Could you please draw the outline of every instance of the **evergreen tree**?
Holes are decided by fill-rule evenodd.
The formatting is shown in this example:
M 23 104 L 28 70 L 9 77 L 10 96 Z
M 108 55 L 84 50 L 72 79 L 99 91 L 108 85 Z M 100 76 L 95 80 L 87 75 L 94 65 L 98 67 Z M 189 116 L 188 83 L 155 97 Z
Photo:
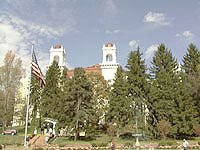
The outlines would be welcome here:
M 158 48 L 158 49 L 154 55 L 151 68 L 150 67 L 151 79 L 151 88 L 147 104 L 149 112 L 148 118 L 149 128 L 152 133 L 156 136 L 157 135 L 156 126 L 159 121 L 163 120 L 168 121 L 172 126 L 173 120 L 173 116 L 175 113 L 175 103 L 177 96 L 178 83 L 180 82 L 179 76 L 177 74 L 178 65 L 174 57 L 173 57 L 171 52 L 166 48 L 164 44 L 161 44 Z
M 197 118 L 199 125 L 200 123 L 200 109 L 199 111 L 200 105 L 200 65 L 198 65 L 197 68 L 197 72 L 193 75 L 188 77 L 187 84 L 188 82 L 190 86 L 187 89 L 187 91 L 189 91 L 193 101 L 195 104 L 197 113 L 196 120 Z
M 128 124 L 130 124 L 131 119 L 130 119 L 132 116 L 132 112 L 131 103 L 129 99 L 128 98 L 128 85 L 126 80 L 126 76 L 125 71 L 121 68 L 123 67 L 119 67 L 116 72 L 115 77 L 114 83 L 111 88 L 111 91 L 109 101 L 109 109 L 107 117 L 109 123 L 113 125 L 116 125 L 117 132 L 117 136 L 119 136 L 123 128 Z
M 40 109 L 40 104 L 41 94 L 40 81 L 36 78 L 34 77 L 36 76 L 31 76 L 31 82 L 30 93 L 31 91 L 30 96 L 30 109 L 32 110 L 31 113 L 31 125 L 36 127 L 40 127 L 41 125 Z
M 71 102 L 71 109 L 73 109 L 71 112 L 72 119 L 71 126 L 74 127 L 75 136 L 74 140 L 76 141 L 78 137 L 80 132 L 84 131 L 87 133 L 85 134 L 90 134 L 90 129 L 92 129 L 92 123 L 91 125 L 92 120 L 91 120 L 94 115 L 95 112 L 94 111 L 91 104 L 93 91 L 92 93 L 92 87 L 85 74 L 85 72 L 83 68 L 75 68 L 74 72 L 74 76 L 72 79 L 73 83 L 71 89 L 70 96 Z
M 92 87 L 92 93 L 93 91 L 92 100 L 91 102 L 93 106 L 92 106 L 95 112 L 95 115 L 93 116 L 92 125 L 93 126 L 92 130 L 93 134 L 98 134 L 97 131 L 104 131 L 102 132 L 106 131 L 104 130 L 106 126 L 105 117 L 108 112 L 108 103 L 109 97 L 110 87 L 108 83 L 101 74 L 97 73 L 90 73 L 86 75 Z
M 184 54 L 183 60 L 182 69 L 184 73 L 185 73 L 187 77 L 186 78 L 187 81 L 185 81 L 191 85 L 186 87 L 188 87 L 187 91 L 190 91 L 190 95 L 192 99 L 192 101 L 194 101 L 196 107 L 199 108 L 200 106 L 200 101 L 199 82 L 199 78 L 200 72 L 199 74 L 200 66 L 200 52 L 196 47 L 195 45 L 191 44 L 190 43 L 188 50 L 188 51 L 185 56 Z M 197 119 L 199 120 L 198 122 L 200 123 L 200 110 L 198 109 L 197 108 L 198 114 Z
M 198 65 L 200 65 L 200 52 L 196 47 L 194 44 L 190 44 L 188 49 L 188 53 L 187 51 L 186 55 L 184 55 L 183 60 L 182 68 L 185 73 L 189 75 L 194 75 L 198 70 Z
M 60 99 L 58 105 L 57 104 L 57 109 L 59 113 L 58 120 L 59 121 L 58 128 L 61 127 L 69 127 L 70 129 L 70 123 L 71 123 L 73 118 L 74 118 L 73 112 L 74 112 L 73 104 L 74 102 L 71 97 L 72 97 L 72 91 L 74 90 L 73 87 L 73 83 L 71 78 L 67 76 L 67 68 L 64 68 L 61 78 L 60 87 L 61 90 L 59 95 Z
M 144 131 L 145 125 L 145 115 L 146 105 L 145 105 L 147 97 L 148 89 L 148 75 L 146 74 L 146 70 L 145 61 L 141 59 L 142 54 L 140 51 L 139 47 L 137 51 L 131 51 L 129 55 L 128 62 L 126 66 L 127 70 L 127 74 L 128 92 L 128 97 L 132 103 L 132 111 L 134 116 L 133 117 L 135 118 L 129 118 L 131 119 L 135 121 L 136 121 L 136 125 Z
M 59 110 L 57 106 L 58 106 L 60 98 L 60 88 L 59 83 L 60 85 L 60 80 L 61 72 L 58 65 L 56 61 L 54 61 L 52 65 L 49 68 L 46 74 L 46 84 L 42 92 L 41 97 L 41 113 L 42 117 L 46 117 L 54 119 L 57 119 L 60 114 L 59 115 Z
M 196 106 L 194 101 L 192 100 L 191 91 L 192 88 L 188 81 L 187 76 L 182 72 L 180 72 L 180 76 L 181 82 L 177 83 L 177 95 L 175 101 L 175 112 L 173 115 L 173 124 L 172 133 L 176 135 L 186 136 L 188 135 L 192 135 L 194 132 L 194 128 L 197 123 L 197 113 L 198 107 Z

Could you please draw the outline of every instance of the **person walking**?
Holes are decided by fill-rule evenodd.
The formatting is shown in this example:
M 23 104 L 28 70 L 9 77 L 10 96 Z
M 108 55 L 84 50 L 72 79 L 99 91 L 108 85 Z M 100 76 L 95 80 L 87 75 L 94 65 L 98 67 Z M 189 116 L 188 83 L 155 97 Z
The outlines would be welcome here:
M 111 146 L 110 144 L 111 150 L 115 150 L 116 147 L 114 142 L 115 141 L 111 140 Z
M 184 138 L 183 143 L 183 149 L 186 150 L 187 150 L 187 148 L 189 144 Z

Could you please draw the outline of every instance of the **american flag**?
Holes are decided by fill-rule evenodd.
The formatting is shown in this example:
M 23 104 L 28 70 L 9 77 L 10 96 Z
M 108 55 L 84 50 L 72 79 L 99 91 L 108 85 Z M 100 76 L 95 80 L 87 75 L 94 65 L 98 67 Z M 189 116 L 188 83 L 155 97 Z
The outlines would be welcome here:
M 40 81 L 40 86 L 42 89 L 45 85 L 45 81 L 42 74 L 41 70 L 38 64 L 34 50 L 33 48 L 32 56 L 31 71 L 34 76 Z

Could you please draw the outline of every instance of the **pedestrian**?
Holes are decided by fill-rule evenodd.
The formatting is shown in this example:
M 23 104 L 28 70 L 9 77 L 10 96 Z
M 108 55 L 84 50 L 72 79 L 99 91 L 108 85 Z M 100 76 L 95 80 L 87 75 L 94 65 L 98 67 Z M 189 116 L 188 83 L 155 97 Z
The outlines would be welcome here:
M 184 138 L 183 143 L 183 149 L 186 150 L 187 150 L 187 148 L 189 144 Z
M 37 129 L 35 128 L 34 132 L 34 136 L 38 135 L 37 134 Z
M 47 128 L 44 128 L 44 135 L 48 134 L 47 133 Z
M 49 138 L 47 134 L 45 137 L 45 143 L 48 144 L 48 143 Z
M 51 135 L 53 131 L 51 127 L 49 129 L 49 134 Z
M 115 145 L 113 141 L 114 140 L 111 140 L 111 144 L 110 147 L 111 145 L 111 150 L 115 150 Z

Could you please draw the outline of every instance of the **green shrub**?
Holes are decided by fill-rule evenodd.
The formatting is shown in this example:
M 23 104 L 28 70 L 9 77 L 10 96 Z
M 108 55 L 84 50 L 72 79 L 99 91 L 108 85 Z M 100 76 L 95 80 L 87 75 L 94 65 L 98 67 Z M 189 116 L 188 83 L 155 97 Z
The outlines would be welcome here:
M 92 147 L 97 147 L 97 143 L 92 143 L 92 145 L 91 143 Z
M 199 124 L 194 127 L 194 131 L 196 135 L 200 136 L 200 124 Z
M 44 150 L 46 149 L 40 148 L 36 148 L 33 150 Z
M 92 143 L 91 145 L 94 147 L 104 147 L 108 146 L 108 143 L 104 142 L 100 143 Z
M 172 146 L 176 145 L 176 142 L 175 141 L 161 140 L 158 144 L 158 146 Z
M 104 143 L 100 143 L 100 147 L 104 147 L 108 146 L 108 143 L 102 142 Z
M 132 146 L 133 146 L 133 143 L 129 142 L 128 142 L 123 145 L 125 146 L 129 146 L 127 147 Z
M 67 144 L 62 143 L 58 145 L 60 146 L 58 147 L 63 147 Z
M 112 125 L 111 125 L 107 128 L 107 132 L 109 136 L 115 136 L 116 134 L 116 129 L 117 131 L 116 126 Z

